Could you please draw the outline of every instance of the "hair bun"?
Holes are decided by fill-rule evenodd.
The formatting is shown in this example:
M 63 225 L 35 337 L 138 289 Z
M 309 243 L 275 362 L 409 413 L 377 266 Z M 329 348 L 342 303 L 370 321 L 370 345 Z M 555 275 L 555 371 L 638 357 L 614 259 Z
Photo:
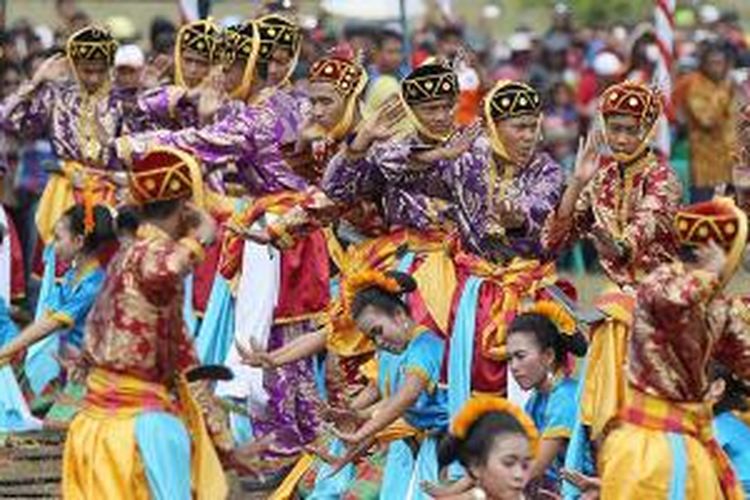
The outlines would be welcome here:
M 560 335 L 564 342 L 565 350 L 577 357 L 582 357 L 586 355 L 588 347 L 588 343 L 586 338 L 580 331 L 576 330 L 572 334 L 566 335 Z
M 389 271 L 385 272 L 386 276 L 390 277 L 397 281 L 400 287 L 400 293 L 404 294 L 407 293 L 411 293 L 417 290 L 417 283 L 411 275 L 398 271 Z

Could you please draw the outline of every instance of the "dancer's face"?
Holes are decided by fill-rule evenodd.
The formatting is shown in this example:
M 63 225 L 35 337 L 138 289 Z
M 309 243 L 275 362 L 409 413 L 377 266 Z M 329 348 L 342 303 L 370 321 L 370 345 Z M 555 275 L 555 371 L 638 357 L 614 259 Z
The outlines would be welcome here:
M 193 88 L 200 84 L 209 73 L 211 68 L 211 64 L 209 58 L 198 52 L 188 48 L 183 48 L 181 52 L 181 66 L 182 74 L 185 84 L 189 88 Z
M 542 350 L 536 341 L 535 333 L 519 331 L 509 335 L 506 342 L 510 363 L 511 372 L 522 389 L 529 390 L 540 386 L 547 378 L 554 368 L 554 354 L 551 349 Z
M 496 122 L 497 131 L 501 142 L 504 145 L 512 163 L 519 166 L 525 166 L 531 158 L 534 152 L 538 141 L 539 127 L 540 116 L 526 115 L 506 119 Z
M 294 57 L 291 51 L 285 48 L 277 48 L 273 53 L 268 63 L 267 82 L 266 82 L 268 86 L 278 85 L 283 82 L 291 70 L 291 66 Z
M 606 137 L 608 144 L 613 153 L 627 155 L 631 155 L 636 152 L 642 141 L 644 132 L 637 118 L 629 115 L 610 115 L 605 118 Z
M 393 314 L 389 314 L 381 309 L 372 305 L 367 305 L 356 318 L 356 322 L 359 330 L 374 341 L 378 348 L 397 354 L 403 352 L 408 345 L 409 339 L 409 318 L 403 309 L 399 309 Z
M 456 99 L 448 98 L 436 100 L 412 105 L 411 108 L 414 114 L 421 124 L 431 132 L 440 136 L 446 136 L 453 132 L 456 103 Z
M 67 262 L 71 262 L 83 247 L 84 240 L 83 236 L 74 234 L 70 226 L 70 218 L 66 216 L 60 219 L 55 226 L 54 231 L 54 243 L 55 255 L 60 261 Z
M 533 460 L 528 439 L 525 435 L 518 433 L 506 433 L 494 436 L 492 447 L 484 464 L 470 468 L 471 474 L 486 493 L 489 498 L 497 500 L 519 500 L 523 498 L 523 490 L 529 478 L 530 467 Z
M 312 118 L 314 122 L 325 130 L 332 130 L 342 118 L 346 107 L 346 99 L 337 91 L 332 83 L 320 82 L 315 82 L 310 84 L 309 89 L 309 97 L 312 110 Z
M 230 65 L 224 67 L 224 88 L 226 92 L 231 92 L 236 89 L 241 85 L 245 71 L 247 60 L 245 59 L 238 58 Z
M 99 90 L 104 85 L 110 81 L 110 68 L 105 61 L 92 61 L 80 60 L 75 63 L 77 78 L 81 85 L 87 93 L 92 94 Z

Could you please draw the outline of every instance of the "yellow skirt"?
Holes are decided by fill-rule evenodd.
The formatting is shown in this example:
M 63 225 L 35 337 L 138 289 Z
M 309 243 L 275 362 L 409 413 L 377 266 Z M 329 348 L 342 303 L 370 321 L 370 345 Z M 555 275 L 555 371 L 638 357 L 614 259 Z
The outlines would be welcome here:
M 724 498 L 711 456 L 698 440 L 688 435 L 651 430 L 631 424 L 625 423 L 612 431 L 605 440 L 599 456 L 598 470 L 601 474 L 601 498 L 607 500 L 655 500 L 677 498 L 688 500 L 720 500 Z

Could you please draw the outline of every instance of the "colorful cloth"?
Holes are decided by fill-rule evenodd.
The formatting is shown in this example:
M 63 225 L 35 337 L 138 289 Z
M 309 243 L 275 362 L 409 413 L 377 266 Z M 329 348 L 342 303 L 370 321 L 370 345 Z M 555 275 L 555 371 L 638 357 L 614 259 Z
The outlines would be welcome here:
M 650 152 L 626 167 L 613 160 L 604 160 L 592 180 L 583 191 L 576 204 L 575 212 L 570 220 L 562 220 L 555 214 L 549 217 L 542 232 L 542 243 L 548 251 L 556 253 L 582 236 L 589 235 L 598 253 L 601 265 L 609 278 L 620 286 L 635 285 L 639 278 L 663 263 L 671 261 L 677 250 L 676 240 L 673 228 L 674 215 L 681 199 L 681 187 L 672 169 Z M 623 256 L 613 251 L 605 238 L 612 243 L 620 239 L 630 248 L 629 255 Z
M 636 498 L 737 499 L 744 498 L 742 489 L 726 455 L 712 435 L 710 406 L 704 403 L 681 403 L 650 395 L 631 388 L 627 393 L 626 405 L 621 414 L 623 425 L 612 431 L 604 441 L 599 463 L 602 483 L 601 490 L 602 497 L 615 499 Z
M 254 104 L 260 107 L 268 109 L 278 118 L 281 131 L 279 138 L 281 144 L 295 144 L 297 140 L 302 127 L 310 111 L 310 106 L 307 95 L 303 92 L 289 84 L 276 88 L 267 91 L 263 91 L 257 100 Z
M 741 420 L 731 412 L 726 411 L 719 414 L 714 417 L 713 424 L 713 429 L 717 441 L 729 458 L 743 488 L 746 497 L 750 497 L 750 428 Z

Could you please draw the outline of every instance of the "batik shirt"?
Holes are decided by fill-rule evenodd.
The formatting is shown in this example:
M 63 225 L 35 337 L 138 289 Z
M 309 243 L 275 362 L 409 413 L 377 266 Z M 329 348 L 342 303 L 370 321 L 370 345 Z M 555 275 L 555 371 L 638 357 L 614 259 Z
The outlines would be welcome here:
M 525 167 L 514 171 L 512 166 L 495 160 L 489 140 L 480 135 L 468 151 L 441 169 L 449 175 L 448 182 L 453 190 L 453 198 L 456 205 L 455 214 L 462 240 L 467 249 L 481 256 L 488 257 L 489 253 L 487 238 L 494 236 L 501 224 L 494 220 L 495 208 L 507 199 L 522 215 L 523 223 L 520 227 L 505 229 L 505 234 L 501 241 L 522 257 L 539 258 L 544 254 L 540 241 L 541 230 L 546 219 L 559 203 L 564 176 L 562 167 L 545 153 L 535 153 Z M 492 173 L 493 165 L 498 171 Z
M 263 108 L 241 105 L 228 112 L 212 124 L 202 127 L 192 127 L 177 131 L 162 130 L 122 137 L 116 141 L 117 156 L 126 160 L 142 155 L 156 144 L 176 147 L 189 152 L 195 156 L 208 172 L 224 169 L 236 165 L 239 180 L 251 195 L 262 195 L 286 190 L 302 191 L 309 185 L 302 177 L 294 173 L 285 163 L 279 147 L 281 132 L 280 123 L 274 114 Z
M 610 279 L 620 286 L 635 285 L 641 277 L 665 262 L 671 261 L 678 249 L 673 226 L 674 217 L 681 198 L 681 186 L 670 166 L 649 152 L 640 159 L 624 168 L 615 160 L 604 160 L 593 178 L 580 195 L 571 218 L 566 221 L 554 213 L 547 219 L 542 234 L 542 242 L 547 251 L 556 253 L 583 236 L 590 236 L 598 253 L 601 265 Z M 605 237 L 613 242 L 620 237 L 630 249 L 629 255 L 622 256 L 606 244 Z
M 322 182 L 322 188 L 331 199 L 340 203 L 351 204 L 362 196 L 379 201 L 383 209 L 387 225 L 392 228 L 407 228 L 419 230 L 435 229 L 449 223 L 451 206 L 450 202 L 451 192 L 444 175 L 438 168 L 415 164 L 411 157 L 414 151 L 426 144 L 414 134 L 404 138 L 375 144 L 363 158 L 353 158 L 344 150 L 335 155 L 329 163 Z
M 192 269 L 195 263 L 189 249 L 173 240 L 169 235 L 148 223 L 138 229 L 136 240 L 118 253 L 110 264 L 105 282 L 89 318 L 84 346 L 84 354 L 87 361 L 95 367 L 138 378 L 150 382 L 168 384 L 176 372 L 181 372 L 199 363 L 183 320 L 184 278 Z
M 78 84 L 70 82 L 62 83 L 47 82 L 40 85 L 34 92 L 25 94 L 23 88 L 7 98 L 0 107 L 0 125 L 7 132 L 26 140 L 36 139 L 45 137 L 51 139 L 55 153 L 60 160 L 73 160 L 88 166 L 100 168 L 114 168 L 117 164 L 106 144 L 110 140 L 119 135 L 122 127 L 123 117 L 121 97 L 117 91 L 103 91 L 94 95 L 89 95 L 82 91 Z
M 709 385 L 707 377 L 707 362 L 712 358 L 727 366 L 740 378 L 750 377 L 750 299 L 741 297 L 728 298 L 718 293 L 717 277 L 704 271 L 691 271 L 680 262 L 661 266 L 644 279 L 637 292 L 637 302 L 630 338 L 627 372 L 630 383 L 643 392 L 672 401 L 694 403 L 703 402 Z

